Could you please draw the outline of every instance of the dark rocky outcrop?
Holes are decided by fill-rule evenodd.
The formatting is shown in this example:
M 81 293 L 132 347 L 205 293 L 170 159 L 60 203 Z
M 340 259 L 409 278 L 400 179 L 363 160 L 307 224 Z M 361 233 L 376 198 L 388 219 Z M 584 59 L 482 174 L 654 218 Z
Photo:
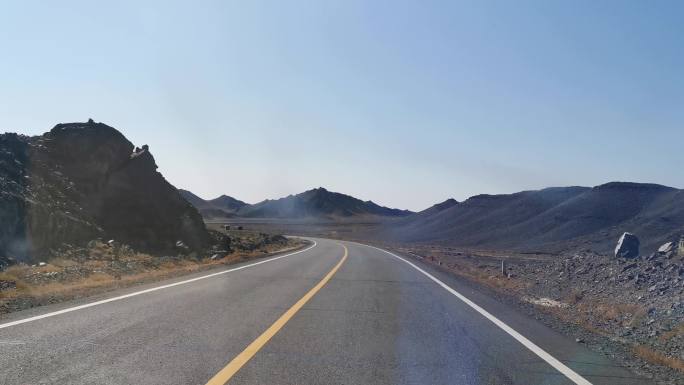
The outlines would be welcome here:
M 205 247 L 210 240 L 200 215 L 157 170 L 157 165 L 147 146 L 136 148 L 117 129 L 91 121 L 84 123 L 57 124 L 49 133 L 34 137 L 11 134 L 0 135 L 0 256 L 22 260 L 34 259 L 65 243 L 82 243 L 98 237 L 113 238 L 144 250 L 163 250 L 172 248 L 179 239 L 193 248 Z
M 616 258 L 638 258 L 640 254 L 639 253 L 640 242 L 637 236 L 627 232 L 625 232 L 620 238 L 616 246 L 614 254 Z

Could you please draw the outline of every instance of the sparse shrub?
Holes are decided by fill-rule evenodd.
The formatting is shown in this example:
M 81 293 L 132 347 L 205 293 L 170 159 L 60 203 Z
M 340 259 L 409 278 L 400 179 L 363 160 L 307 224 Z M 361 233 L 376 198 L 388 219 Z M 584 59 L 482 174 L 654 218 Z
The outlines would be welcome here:
M 632 305 L 636 307 L 631 314 L 631 318 L 628 324 L 628 326 L 635 326 L 641 324 L 648 314 L 648 310 L 643 307 L 636 305 Z
M 70 259 L 62 258 L 54 258 L 49 261 L 50 264 L 54 266 L 61 267 L 68 267 L 77 266 L 78 262 L 75 261 Z
M 162 257 L 137 252 L 127 245 L 119 243 L 109 245 L 100 240 L 95 240 L 88 243 L 86 247 L 78 247 L 66 244 L 58 250 L 53 250 L 48 264 L 41 266 L 31 266 L 24 264 L 15 264 L 4 269 L 0 274 L 0 281 L 6 281 L 4 289 L 0 291 L 0 313 L 18 310 L 44 303 L 80 297 L 137 282 L 162 279 L 212 266 L 218 263 L 227 264 L 262 256 L 266 253 L 281 250 L 283 246 L 298 246 L 300 243 L 276 236 L 244 232 L 234 236 L 221 235 L 215 245 L 225 247 L 226 257 L 218 261 L 212 261 L 195 251 L 181 257 L 168 256 Z M 286 243 L 280 243 L 284 239 Z
M 680 359 L 673 357 L 669 357 L 650 348 L 646 346 L 642 345 L 636 345 L 633 349 L 636 355 L 640 357 L 646 361 L 653 364 L 670 367 L 678 370 L 684 373 L 684 362 Z
M 573 289 L 566 297 L 565 299 L 567 303 L 575 305 L 583 299 L 583 293 L 577 289 Z
M 679 323 L 676 327 L 669 331 L 664 333 L 660 336 L 660 341 L 664 342 L 677 336 L 679 336 L 684 335 L 684 323 Z
M 83 284 L 104 282 L 112 280 L 113 277 L 111 275 L 103 273 L 93 273 L 95 274 L 91 274 L 82 282 L 85 283 Z
M 596 304 L 589 304 L 585 309 L 589 312 L 594 314 L 606 321 L 613 321 L 626 320 L 630 323 L 636 322 L 647 314 L 646 309 L 637 304 L 611 303 L 600 303 Z

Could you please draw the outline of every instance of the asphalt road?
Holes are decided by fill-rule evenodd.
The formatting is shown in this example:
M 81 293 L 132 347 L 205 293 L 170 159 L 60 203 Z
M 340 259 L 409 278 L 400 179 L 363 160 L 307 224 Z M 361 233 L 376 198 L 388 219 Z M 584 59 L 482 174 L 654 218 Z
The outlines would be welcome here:
M 229 378 L 232 384 L 576 384 L 558 368 L 563 367 L 592 384 L 645 384 L 643 380 L 569 339 L 499 303 L 454 278 L 414 261 L 415 265 L 434 277 L 435 281 L 407 263 L 380 250 L 353 243 L 316 239 L 317 245 L 309 250 L 233 271 L 60 314 L 53 312 L 206 275 L 209 273 L 118 291 L 101 297 L 19 312 L 0 319 L 0 384 L 205 384 L 237 361 L 241 361 Z M 504 324 L 498 326 L 447 288 L 470 300 Z M 507 326 L 549 356 L 545 358 L 506 331 Z M 27 317 L 49 316 L 25 322 Z

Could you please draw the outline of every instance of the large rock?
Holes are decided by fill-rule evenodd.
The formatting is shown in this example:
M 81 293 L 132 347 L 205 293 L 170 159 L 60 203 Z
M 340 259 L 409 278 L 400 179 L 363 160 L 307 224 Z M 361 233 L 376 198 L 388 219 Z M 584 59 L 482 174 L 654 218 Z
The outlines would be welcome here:
M 669 256 L 675 253 L 675 243 L 673 242 L 667 242 L 659 247 L 658 252 L 660 254 L 666 255 Z
M 207 231 L 199 214 L 158 171 L 153 157 L 146 145 L 141 149 L 136 148 L 117 130 L 104 124 L 91 122 L 60 124 L 42 136 L 30 137 L 13 134 L 0 134 L 0 257 L 12 257 L 18 260 L 28 261 L 65 243 L 82 243 L 98 237 L 119 240 L 144 250 L 173 249 L 176 240 L 182 240 L 192 248 L 204 248 L 209 242 Z
M 620 238 L 615 249 L 615 257 L 620 258 L 635 258 L 639 257 L 639 252 L 640 242 L 638 238 L 634 235 L 630 233 L 625 232 Z

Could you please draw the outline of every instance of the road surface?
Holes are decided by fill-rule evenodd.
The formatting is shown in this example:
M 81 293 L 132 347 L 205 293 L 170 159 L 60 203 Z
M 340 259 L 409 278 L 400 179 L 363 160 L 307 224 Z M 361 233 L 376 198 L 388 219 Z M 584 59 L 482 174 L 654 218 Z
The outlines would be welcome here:
M 261 384 L 644 384 L 643 380 L 571 340 L 497 302 L 452 277 L 411 259 L 412 265 L 384 251 L 354 243 L 315 239 L 315 246 L 300 252 L 228 267 L 211 276 L 206 272 L 160 283 L 121 290 L 100 297 L 18 312 L 0 319 L 0 384 L 205 384 L 210 383 Z

